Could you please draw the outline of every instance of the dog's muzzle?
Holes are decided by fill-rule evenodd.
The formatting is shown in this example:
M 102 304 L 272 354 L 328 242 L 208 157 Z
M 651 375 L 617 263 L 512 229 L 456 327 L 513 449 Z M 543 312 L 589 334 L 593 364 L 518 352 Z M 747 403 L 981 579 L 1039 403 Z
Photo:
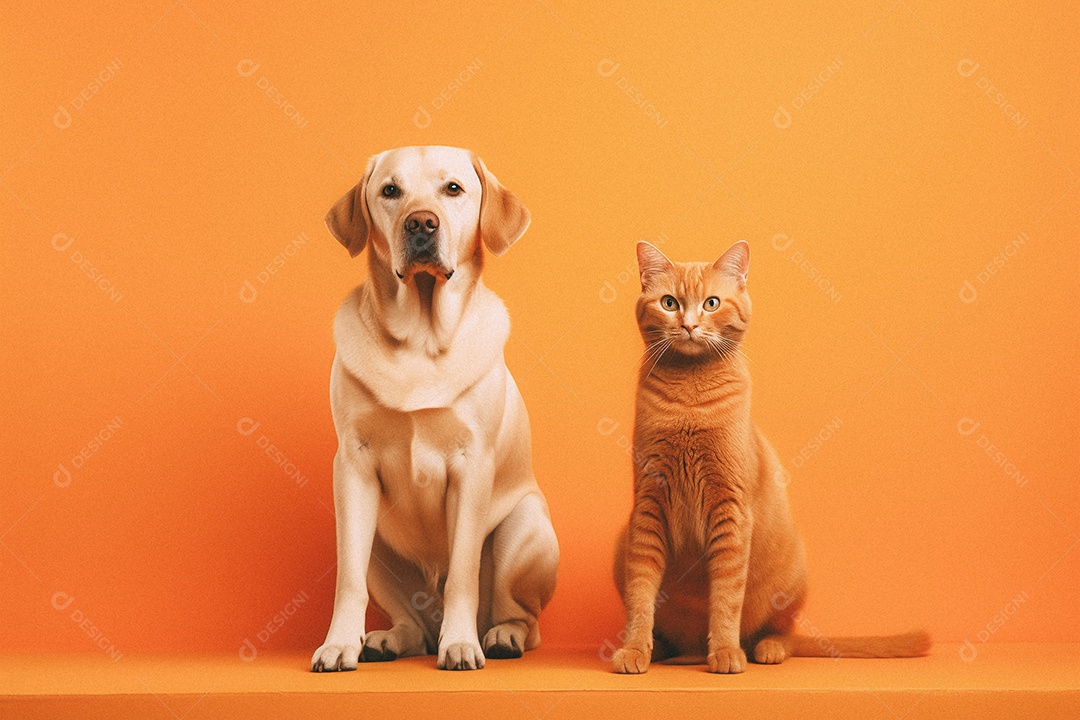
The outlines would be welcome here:
M 427 272 L 435 276 L 443 276 L 448 281 L 455 272 L 439 257 L 438 240 L 439 219 L 434 213 L 427 211 L 416 211 L 407 216 L 403 225 L 403 232 L 405 263 L 404 270 L 396 271 L 398 278 L 407 283 L 419 272 Z

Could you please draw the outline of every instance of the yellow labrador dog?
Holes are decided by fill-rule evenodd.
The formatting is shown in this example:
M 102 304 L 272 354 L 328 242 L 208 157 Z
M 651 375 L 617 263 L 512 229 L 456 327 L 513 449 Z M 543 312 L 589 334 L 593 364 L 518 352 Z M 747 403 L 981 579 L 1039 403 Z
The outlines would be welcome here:
M 338 565 L 334 612 L 325 643 L 313 653 L 313 671 L 354 670 L 358 662 L 437 652 L 439 669 L 479 669 L 487 658 L 516 658 L 539 644 L 538 616 L 554 592 L 559 551 L 546 503 L 532 470 L 530 428 L 522 397 L 505 364 L 503 350 L 509 334 L 509 318 L 503 303 L 480 279 L 485 252 L 501 256 L 527 229 L 531 216 L 516 196 L 500 184 L 475 154 L 459 148 L 430 146 L 393 149 L 371 157 L 363 179 L 331 208 L 325 219 L 330 232 L 355 256 L 368 246 L 369 279 L 349 295 L 336 314 L 334 332 L 337 351 L 331 374 L 331 406 L 338 439 L 334 473 Z M 369 597 L 390 617 L 390 630 L 366 632 L 365 618 Z

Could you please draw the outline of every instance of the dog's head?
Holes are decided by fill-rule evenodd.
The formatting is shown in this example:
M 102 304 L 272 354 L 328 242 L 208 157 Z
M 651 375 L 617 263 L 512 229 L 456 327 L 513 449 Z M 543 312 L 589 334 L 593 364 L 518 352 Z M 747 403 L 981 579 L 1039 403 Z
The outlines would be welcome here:
M 428 272 L 438 280 L 448 281 L 462 264 L 478 262 L 481 242 L 494 255 L 500 255 L 527 230 L 531 214 L 511 191 L 502 186 L 474 153 L 464 149 L 439 146 L 415 146 L 388 150 L 372 157 L 360 182 L 332 206 L 325 219 L 328 229 L 354 256 L 360 253 L 368 242 L 402 282 L 409 283 L 418 272 Z

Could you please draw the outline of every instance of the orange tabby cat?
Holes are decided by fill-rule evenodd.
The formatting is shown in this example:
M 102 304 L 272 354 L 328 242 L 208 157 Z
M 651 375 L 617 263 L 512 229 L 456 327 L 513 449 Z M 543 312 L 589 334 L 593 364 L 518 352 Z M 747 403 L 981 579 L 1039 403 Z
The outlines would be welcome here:
M 770 445 L 750 419 L 750 377 L 739 344 L 747 330 L 751 308 L 746 286 L 749 261 L 749 244 L 737 242 L 714 263 L 673 263 L 651 244 L 640 242 L 637 249 L 643 291 L 637 303 L 637 320 L 647 347 L 639 378 L 634 439 L 634 507 L 616 551 L 615 574 L 628 616 L 622 646 L 612 657 L 617 673 L 644 673 L 652 660 L 705 661 L 711 673 L 743 673 L 749 649 L 759 663 L 779 663 L 789 656 L 901 657 L 925 654 L 931 642 L 925 632 L 879 637 L 849 638 L 802 637 L 792 633 L 807 589 L 804 549 L 791 517 L 780 463 Z

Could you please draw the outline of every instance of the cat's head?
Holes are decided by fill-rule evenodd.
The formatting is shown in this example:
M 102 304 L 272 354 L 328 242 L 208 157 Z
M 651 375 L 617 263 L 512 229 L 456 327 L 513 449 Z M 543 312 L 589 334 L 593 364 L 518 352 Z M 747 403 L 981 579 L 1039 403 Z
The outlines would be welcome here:
M 637 303 L 638 325 L 646 345 L 660 350 L 667 343 L 666 351 L 687 358 L 726 357 L 735 350 L 746 332 L 750 318 L 751 303 L 746 288 L 750 254 L 748 242 L 738 241 L 714 262 L 674 263 L 652 244 L 642 241 L 636 247 L 642 286 L 642 292 Z

